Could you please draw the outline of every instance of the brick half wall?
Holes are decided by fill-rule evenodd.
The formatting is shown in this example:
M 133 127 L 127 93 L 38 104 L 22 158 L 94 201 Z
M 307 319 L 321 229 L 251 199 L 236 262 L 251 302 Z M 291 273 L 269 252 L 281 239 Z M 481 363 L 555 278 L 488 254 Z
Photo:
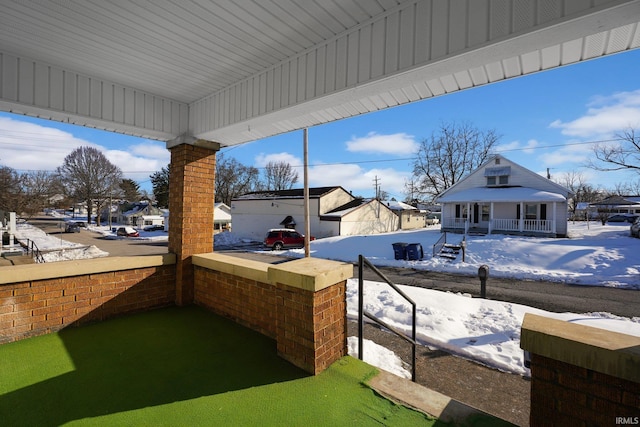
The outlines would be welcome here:
M 531 427 L 567 425 L 575 426 L 616 425 L 631 423 L 638 424 L 640 417 L 640 337 L 627 335 L 526 313 L 522 328 L 521 347 L 531 353 L 531 408 L 530 423 Z
M 6 267 L 0 286 L 0 344 L 58 331 L 64 328 L 94 321 L 101 321 L 121 314 L 137 312 L 175 304 L 175 257 L 169 253 L 165 256 L 149 257 L 106 258 L 90 260 L 66 261 L 56 263 Z
M 346 329 L 346 279 L 353 276 L 353 265 L 333 261 L 305 258 L 275 265 L 214 253 L 194 256 L 195 274 L 195 303 L 204 306 L 213 311 L 276 340 L 278 353 L 284 359 L 314 375 L 320 373 L 336 360 L 347 354 Z

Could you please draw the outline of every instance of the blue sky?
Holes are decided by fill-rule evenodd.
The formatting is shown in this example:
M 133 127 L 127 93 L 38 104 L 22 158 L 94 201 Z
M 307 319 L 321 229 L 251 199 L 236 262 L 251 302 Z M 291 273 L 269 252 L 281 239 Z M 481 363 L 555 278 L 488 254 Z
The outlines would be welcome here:
M 618 183 L 640 180 L 640 175 L 629 172 L 604 173 L 585 168 L 584 164 L 592 156 L 589 142 L 609 139 L 629 126 L 640 130 L 640 80 L 637 76 L 640 63 L 640 49 L 488 85 L 315 127 L 309 129 L 310 186 L 340 185 L 358 195 L 369 197 L 374 194 L 374 181 L 377 176 L 382 189 L 399 200 L 405 199 L 404 184 L 411 176 L 411 162 L 420 141 L 429 137 L 442 123 L 467 122 L 482 130 L 494 129 L 501 137 L 495 151 L 538 173 L 545 174 L 547 167 L 555 180 L 568 172 L 581 172 L 589 183 L 597 187 L 612 188 Z M 119 166 L 126 176 L 139 182 L 142 188 L 150 190 L 149 175 L 169 163 L 169 155 L 164 143 L 12 114 L 0 112 L 0 164 L 19 170 L 54 170 L 73 149 L 81 145 L 90 145 L 100 148 L 111 162 Z M 236 158 L 241 163 L 261 168 L 270 160 L 289 162 L 293 166 L 301 166 L 303 155 L 302 130 L 221 150 L 225 156 Z M 302 168 L 299 182 L 302 186 Z

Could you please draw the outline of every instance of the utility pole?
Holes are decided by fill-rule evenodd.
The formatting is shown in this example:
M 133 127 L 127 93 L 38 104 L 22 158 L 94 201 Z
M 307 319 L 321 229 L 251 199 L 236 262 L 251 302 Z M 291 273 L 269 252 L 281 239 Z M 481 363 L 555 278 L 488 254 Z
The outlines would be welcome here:
M 379 182 L 380 180 L 376 175 L 374 179 L 375 197 L 377 199 L 379 199 L 379 190 L 380 186 Z
M 380 193 L 379 195 L 380 188 L 379 179 L 376 174 L 374 179 L 375 191 L 375 198 L 378 204 L 377 203 L 376 217 L 380 219 Z
M 310 218 L 309 195 L 308 172 L 308 128 L 303 129 L 303 146 L 304 168 L 304 209 L 305 231 L 304 245 L 305 253 L 305 257 L 310 257 Z

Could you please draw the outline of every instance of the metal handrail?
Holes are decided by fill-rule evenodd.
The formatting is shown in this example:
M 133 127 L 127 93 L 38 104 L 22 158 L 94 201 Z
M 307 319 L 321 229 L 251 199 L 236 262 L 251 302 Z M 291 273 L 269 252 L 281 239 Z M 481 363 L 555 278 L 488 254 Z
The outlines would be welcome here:
M 27 238 L 26 240 L 27 242 L 26 244 L 19 240 L 17 241 L 27 250 L 27 254 L 28 256 L 31 252 L 32 258 L 36 259 L 36 263 L 45 263 L 45 260 L 41 252 L 34 241 Z
M 439 239 L 433 246 L 432 252 L 432 256 L 434 257 L 439 253 L 440 253 L 443 247 L 447 242 L 446 243 L 446 239 L 447 235 L 446 230 Z
M 369 261 L 363 255 L 359 255 L 359 261 L 358 266 L 359 270 L 359 289 L 358 312 L 358 358 L 363 361 L 363 341 L 364 319 L 365 315 L 369 319 L 387 329 L 396 335 L 412 344 L 412 381 L 416 381 L 416 306 L 415 302 L 402 291 L 399 287 L 394 284 L 379 270 Z M 364 287 L 363 268 L 365 264 L 368 267 L 412 305 L 412 333 L 411 338 L 402 332 L 395 329 L 383 321 L 377 318 L 372 314 L 364 310 Z

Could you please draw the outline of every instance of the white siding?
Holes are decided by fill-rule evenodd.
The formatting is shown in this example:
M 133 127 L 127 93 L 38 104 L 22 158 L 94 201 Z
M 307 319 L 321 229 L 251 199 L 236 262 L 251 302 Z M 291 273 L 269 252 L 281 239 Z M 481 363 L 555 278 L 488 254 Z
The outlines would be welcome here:
M 262 241 L 266 234 L 267 230 L 274 228 L 282 228 L 281 222 L 288 216 L 292 216 L 297 224 L 296 227 L 299 232 L 304 233 L 304 200 L 293 198 L 291 199 L 240 199 L 232 201 L 231 209 L 233 225 L 233 232 L 239 236 L 239 237 Z M 310 199 L 310 211 L 311 215 L 310 222 L 311 234 L 315 236 L 319 228 L 319 217 L 313 213 L 318 211 L 318 199 Z
M 395 231 L 399 228 L 399 220 L 396 214 L 376 201 L 372 202 L 354 210 L 342 218 L 341 225 L 341 235 L 361 235 L 376 234 Z

